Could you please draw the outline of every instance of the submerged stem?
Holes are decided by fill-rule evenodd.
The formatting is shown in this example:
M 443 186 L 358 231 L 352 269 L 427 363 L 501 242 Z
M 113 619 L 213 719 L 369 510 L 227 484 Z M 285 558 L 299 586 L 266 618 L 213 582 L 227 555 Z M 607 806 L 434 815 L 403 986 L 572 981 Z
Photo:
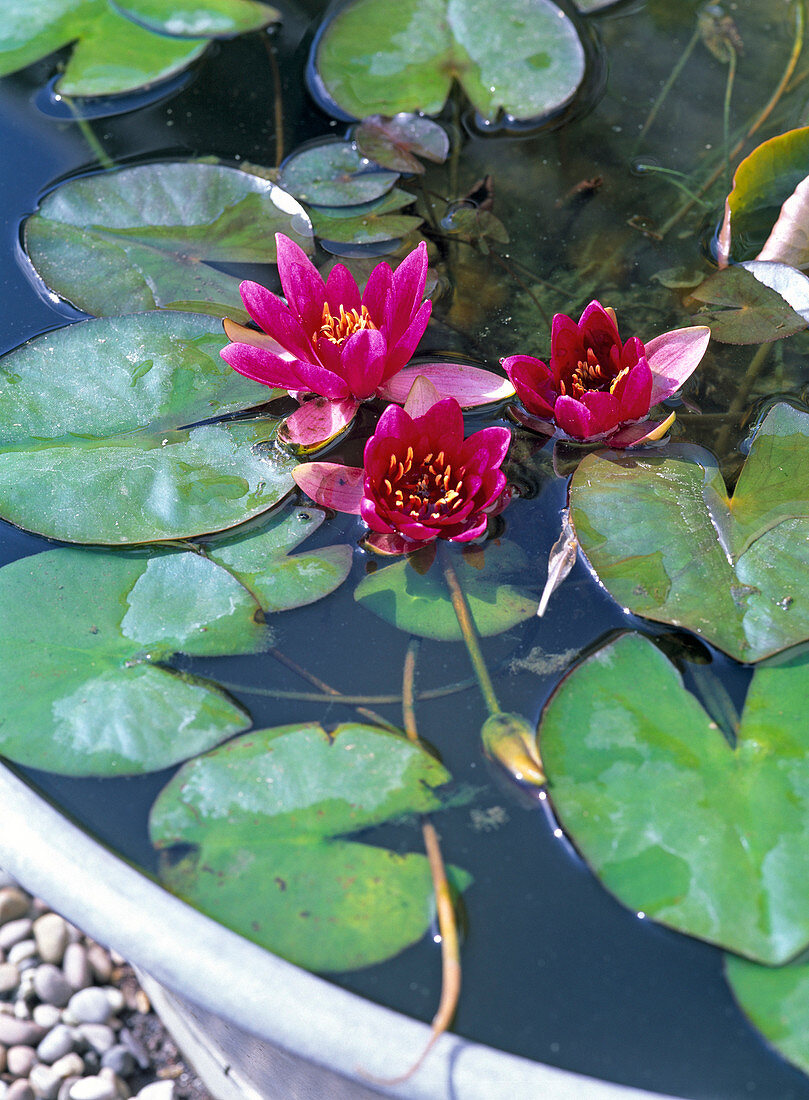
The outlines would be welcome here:
M 272 657 L 299 676 L 320 689 L 325 695 L 333 697 L 339 701 L 342 697 L 337 690 L 291 659 L 276 647 L 270 647 L 268 651 Z M 357 713 L 388 729 L 397 730 L 394 725 L 372 710 L 358 706 Z
M 480 646 L 477 633 L 465 595 L 462 589 L 452 562 L 449 549 L 442 542 L 438 549 L 444 576 L 453 606 L 481 692 L 491 717 L 502 713 Z
M 725 152 L 725 159 L 728 178 L 728 190 L 732 185 L 732 175 L 730 141 L 730 105 L 735 78 L 737 58 L 736 52 L 732 46 L 728 46 L 729 50 L 728 71 L 723 108 L 723 144 Z
M 724 454 L 728 447 L 732 425 L 744 409 L 752 388 L 756 381 L 773 345 L 769 343 L 764 343 L 757 348 L 740 383 L 726 414 L 727 420 L 719 430 L 716 437 L 715 448 L 720 457 Z
M 700 30 L 698 25 L 683 52 L 671 72 L 650 111 L 632 150 L 632 156 L 636 153 L 640 145 L 654 121 L 659 111 L 700 38 Z
M 530 298 L 537 308 L 548 328 L 551 328 L 551 320 L 540 301 L 525 282 L 505 259 L 493 250 L 490 250 L 490 255 L 494 260 L 522 289 Z
M 271 40 L 268 33 L 264 33 L 263 38 L 266 51 L 269 59 L 273 86 L 275 133 L 275 167 L 279 169 L 284 157 L 284 136 L 283 103 L 281 77 L 274 45 Z
M 72 97 L 62 94 L 61 99 L 67 106 L 87 143 L 101 166 L 108 170 L 115 168 L 116 164 L 108 154 L 97 137 L 89 122 L 78 110 Z

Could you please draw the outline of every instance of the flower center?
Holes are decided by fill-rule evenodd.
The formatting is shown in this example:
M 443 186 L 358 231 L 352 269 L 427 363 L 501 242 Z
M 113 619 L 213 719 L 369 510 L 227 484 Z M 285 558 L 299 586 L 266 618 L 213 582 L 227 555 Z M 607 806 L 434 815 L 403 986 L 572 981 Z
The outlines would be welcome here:
M 432 452 L 419 462 L 415 462 L 413 447 L 409 445 L 404 461 L 391 454 L 388 474 L 383 483 L 389 502 L 393 509 L 422 523 L 433 522 L 451 515 L 463 504 L 463 477 L 457 477 L 442 450 L 435 456 Z
M 603 365 L 597 358 L 592 348 L 587 348 L 586 360 L 580 360 L 567 378 L 560 381 L 560 393 L 579 400 L 584 393 L 589 391 L 614 392 L 619 381 L 624 378 L 629 371 L 628 367 L 613 376 L 610 368 Z
M 376 325 L 372 321 L 366 307 L 362 305 L 359 313 L 355 308 L 346 312 L 345 307 L 341 304 L 338 317 L 332 314 L 327 303 L 324 303 L 320 327 L 315 334 L 315 344 L 319 339 L 324 338 L 339 346 L 352 334 L 363 329 L 376 329 Z

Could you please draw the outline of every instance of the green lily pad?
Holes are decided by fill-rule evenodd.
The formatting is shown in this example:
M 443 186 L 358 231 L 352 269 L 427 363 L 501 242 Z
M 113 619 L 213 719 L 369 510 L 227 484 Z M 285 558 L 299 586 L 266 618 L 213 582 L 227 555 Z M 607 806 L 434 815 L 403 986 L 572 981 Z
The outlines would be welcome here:
M 740 1007 L 753 1024 L 782 1056 L 809 1074 L 809 962 L 801 961 L 777 968 L 765 966 L 729 954 L 725 959 L 725 976 Z
M 282 166 L 279 175 L 279 185 L 305 203 L 329 206 L 351 206 L 371 201 L 389 192 L 399 177 L 398 173 L 378 169 L 360 154 L 354 143 L 328 139 L 302 149 L 289 157 Z
M 148 13 L 158 10 L 157 0 L 127 0 L 119 5 L 109 0 L 37 0 L 36 5 L 6 0 L 0 22 L 0 76 L 14 72 L 72 43 L 74 49 L 56 86 L 59 93 L 71 96 L 97 96 L 128 92 L 164 80 L 182 70 L 203 53 L 211 37 L 262 27 L 280 18 L 276 9 L 244 0 L 181 0 L 159 4 L 162 13 L 153 18 Z M 182 37 L 170 37 L 173 25 Z M 147 28 L 151 18 L 158 33 Z M 232 29 L 224 30 L 226 20 Z
M 380 214 L 371 213 L 352 217 L 329 217 L 313 210 L 312 215 L 315 232 L 319 238 L 329 241 L 362 245 L 395 240 L 406 236 L 417 229 L 423 222 L 423 218 L 410 215 Z
M 578 848 L 607 888 L 626 905 L 669 926 L 764 963 L 779 965 L 809 946 L 809 911 L 806 905 L 806 883 L 809 872 L 809 731 L 805 719 L 805 702 L 809 688 L 809 662 L 805 656 L 755 670 L 734 748 L 686 688 L 675 668 L 650 641 L 638 635 L 624 635 L 586 659 L 559 687 L 546 706 L 540 728 L 540 746 L 554 809 Z
M 267 447 L 276 422 L 266 419 L 182 427 L 258 404 L 278 393 L 245 380 L 229 368 L 217 354 L 225 342 L 213 320 L 191 314 L 151 313 L 129 317 L 81 322 L 30 341 L 0 361 L 0 516 L 18 526 L 66 541 L 119 544 L 183 538 L 229 528 L 271 508 L 290 491 L 294 460 Z
M 805 581 L 809 560 L 809 414 L 781 403 L 773 407 L 760 426 L 731 499 L 711 454 L 698 448 L 670 446 L 665 455 L 599 453 L 586 456 L 573 477 L 570 496 L 571 518 L 581 547 L 604 586 L 619 603 L 637 615 L 689 629 L 740 661 L 754 662 L 809 638 L 809 595 Z
M 698 323 L 710 325 L 712 337 L 720 342 L 736 344 L 757 344 L 785 338 L 807 327 L 807 321 L 790 303 L 799 291 L 804 300 L 806 276 L 783 265 L 766 263 L 751 263 L 752 271 L 738 264 L 716 272 L 690 293 L 692 298 L 706 305 L 694 318 Z M 781 292 L 764 282 L 754 272 L 762 273 L 776 268 L 786 274 L 788 281 L 779 283 Z
M 71 180 L 49 193 L 36 213 L 25 222 L 25 246 L 33 266 L 49 288 L 87 313 L 113 315 L 163 308 L 232 316 L 239 321 L 248 319 L 239 294 L 239 280 L 210 265 L 226 263 L 275 263 L 275 233 L 280 231 L 293 238 L 309 253 L 313 250 L 311 222 L 301 206 L 274 184 L 253 174 L 220 165 L 195 162 L 162 162 Z
M 351 834 L 411 814 L 428 812 L 442 805 L 433 790 L 451 778 L 442 766 L 420 747 L 390 732 L 357 723 L 342 725 L 328 733 L 315 722 L 252 732 L 184 766 L 157 798 L 150 815 L 150 836 L 157 849 L 193 844 L 195 850 L 174 863 L 164 858 L 161 876 L 170 889 L 220 922 L 297 964 L 317 970 L 349 970 L 385 960 L 421 938 L 429 926 L 432 885 L 427 859 L 419 854 L 402 854 L 344 838 Z M 453 877 L 461 889 L 470 883 L 469 876 L 457 871 Z
M 361 154 L 383 167 L 399 172 L 422 174 L 425 168 L 417 158 L 422 157 L 436 163 L 443 163 L 449 154 L 449 137 L 444 128 L 432 120 L 416 114 L 401 113 L 388 120 L 381 115 L 365 118 L 355 129 L 353 135 Z
M 502 112 L 512 120 L 537 120 L 565 106 L 574 96 L 585 74 L 585 53 L 572 21 L 551 0 L 402 0 L 393 7 L 385 0 L 352 0 L 332 17 L 313 46 L 314 94 L 341 115 L 356 118 L 420 111 L 437 115 L 446 101 L 453 79 L 457 80 L 481 117 L 493 123 Z
M 374 614 L 402 630 L 415 635 L 445 641 L 463 640 L 439 561 L 434 561 L 426 573 L 418 571 L 410 560 L 405 558 L 366 576 L 355 589 L 355 599 Z M 519 546 L 504 539 L 499 544 L 490 543 L 468 556 L 460 553 L 453 556 L 453 564 L 466 597 L 478 633 L 485 637 L 499 634 L 537 614 L 537 597 L 507 582 L 505 576 L 525 569 L 527 559 Z
M 162 666 L 176 651 L 197 655 L 259 651 L 265 632 L 257 621 L 258 603 L 230 573 L 196 554 L 186 553 L 147 557 L 61 549 L 22 559 L 0 569 L 0 680 L 5 708 L 0 730 L 0 754 L 17 763 L 67 775 L 122 775 L 160 770 L 207 749 L 250 725 L 250 717 L 212 684 Z
M 782 206 L 806 177 L 809 160 L 809 127 L 801 127 L 776 136 L 764 142 L 739 164 L 734 176 L 732 189 L 726 200 L 725 214 L 718 241 L 720 263 L 750 259 L 758 254 L 778 218 Z

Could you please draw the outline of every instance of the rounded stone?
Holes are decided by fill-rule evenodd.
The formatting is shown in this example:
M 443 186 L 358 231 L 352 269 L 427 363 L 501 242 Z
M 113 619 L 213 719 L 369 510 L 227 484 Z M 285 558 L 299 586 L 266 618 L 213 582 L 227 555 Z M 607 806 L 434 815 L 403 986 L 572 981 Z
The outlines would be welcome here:
M 69 1092 L 70 1100 L 117 1100 L 117 1095 L 114 1083 L 98 1075 L 79 1079 L 71 1088 Z
M 84 1073 L 85 1068 L 83 1060 L 77 1052 L 70 1052 L 53 1063 L 52 1068 L 54 1072 L 63 1080 L 68 1078 L 81 1077 Z
M 37 1053 L 32 1047 L 24 1045 L 15 1045 L 8 1048 L 7 1053 L 7 1071 L 17 1078 L 28 1077 L 37 1060 Z
M 87 959 L 95 979 L 99 984 L 106 984 L 110 981 L 112 974 L 112 961 L 109 952 L 99 944 L 95 943 L 90 943 L 86 949 Z
M 116 1044 L 103 1054 L 101 1061 L 102 1067 L 111 1069 L 117 1075 L 125 1078 L 131 1076 L 136 1071 L 136 1062 L 131 1052 L 123 1044 Z
M 0 1046 L 0 1074 L 6 1071 L 6 1060 L 7 1054 L 5 1046 Z
M 9 921 L 24 917 L 28 912 L 31 900 L 27 894 L 16 886 L 7 886 L 0 889 L 0 925 L 4 925 Z
M 0 996 L 13 992 L 19 984 L 20 978 L 20 973 L 17 967 L 12 963 L 4 962 L 0 964 Z
M 6 1095 L 6 1100 L 35 1100 L 35 1094 L 29 1083 L 26 1079 L 19 1079 L 11 1084 Z
M 36 969 L 34 975 L 34 990 L 41 1001 L 62 1008 L 66 1006 L 74 994 L 74 990 L 60 969 L 52 963 L 42 963 Z
M 103 1056 L 115 1043 L 115 1034 L 112 1028 L 104 1024 L 88 1024 L 80 1024 L 76 1030 L 81 1039 L 96 1053 Z
M 74 990 L 80 990 L 92 985 L 92 976 L 86 948 L 79 942 L 69 942 L 65 949 L 62 964 L 64 975 Z
M 0 947 L 7 951 L 17 943 L 23 940 L 31 938 L 33 923 L 29 918 L 21 918 L 10 921 L 0 926 Z
M 60 1023 L 62 1014 L 59 1008 L 51 1004 L 38 1004 L 33 1009 L 33 1020 L 43 1028 L 50 1029 Z
M 65 1024 L 61 1023 L 53 1027 L 41 1041 L 37 1047 L 37 1054 L 41 1062 L 52 1064 L 75 1049 L 76 1042 L 73 1030 Z
M 117 1100 L 128 1100 L 131 1096 L 131 1090 L 125 1081 L 109 1068 L 102 1067 L 99 1071 L 99 1076 L 111 1083 L 114 1087 Z
M 41 1027 L 32 1021 L 19 1019 L 13 1016 L 0 1015 L 0 1043 L 6 1046 L 21 1045 L 36 1046 L 45 1035 L 45 1029 Z
M 68 939 L 67 925 L 63 918 L 56 913 L 48 912 L 37 918 L 33 925 L 34 938 L 41 958 L 45 963 L 61 964 Z
M 72 1087 L 81 1077 L 77 1075 L 65 1079 L 60 1086 L 57 1096 L 57 1100 L 69 1100 L 69 1094 Z
M 36 1096 L 42 1100 L 56 1100 L 61 1083 L 61 1079 L 56 1075 L 51 1067 L 43 1064 L 37 1064 L 31 1070 L 28 1077 L 28 1081 Z
M 175 1093 L 175 1089 L 174 1082 L 169 1080 L 158 1081 L 145 1085 L 136 1095 L 135 1100 L 173 1100 Z
M 123 992 L 115 986 L 105 986 L 103 988 L 106 995 L 112 1011 L 114 1015 L 121 1012 L 127 1007 Z
M 32 1017 L 31 1011 L 23 996 L 25 996 L 21 985 L 20 990 L 14 1003 L 14 1016 L 20 1020 L 30 1021 Z
M 7 951 L 7 958 L 9 962 L 19 965 L 23 960 L 36 958 L 37 952 L 35 941 L 29 938 L 18 941 Z
M 106 1024 L 112 1014 L 112 1007 L 104 990 L 97 987 L 89 987 L 80 990 L 73 994 L 68 1003 L 68 1009 L 72 1016 L 80 1023 L 87 1023 Z

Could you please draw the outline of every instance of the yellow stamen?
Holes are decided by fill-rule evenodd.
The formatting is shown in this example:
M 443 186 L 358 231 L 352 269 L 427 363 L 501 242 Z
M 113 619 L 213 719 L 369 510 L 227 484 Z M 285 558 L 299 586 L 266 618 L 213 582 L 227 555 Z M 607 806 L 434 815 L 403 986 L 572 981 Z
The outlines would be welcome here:
M 371 319 L 367 309 L 363 304 L 359 312 L 355 309 L 348 310 L 341 304 L 338 317 L 332 314 L 327 303 L 324 302 L 320 328 L 314 335 L 315 344 L 319 339 L 324 338 L 337 345 L 342 345 L 347 338 L 358 331 L 366 329 L 372 330 L 378 328 Z

